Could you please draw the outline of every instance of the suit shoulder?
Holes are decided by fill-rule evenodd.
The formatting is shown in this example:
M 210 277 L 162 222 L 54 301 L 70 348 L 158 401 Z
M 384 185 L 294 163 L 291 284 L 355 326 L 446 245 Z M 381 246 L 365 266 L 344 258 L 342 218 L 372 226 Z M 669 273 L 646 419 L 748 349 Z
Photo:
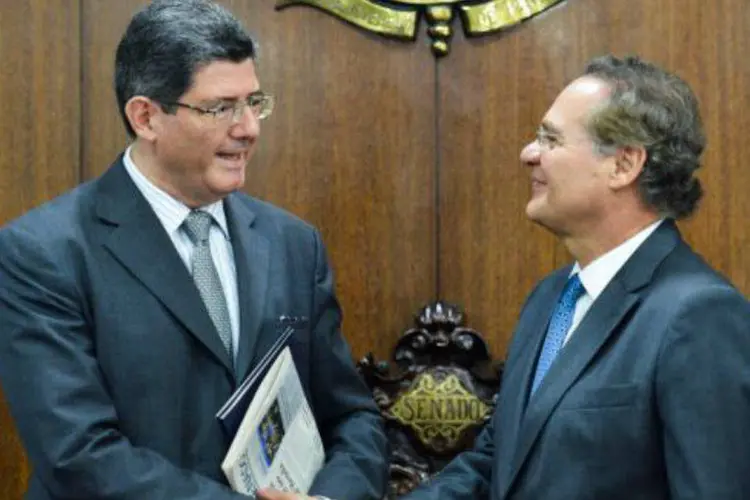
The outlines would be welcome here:
M 573 268 L 572 264 L 568 264 L 555 270 L 550 273 L 537 282 L 530 294 L 531 295 L 538 291 L 546 290 L 557 285 L 568 277 Z
M 290 212 L 271 203 L 245 194 L 239 194 L 238 199 L 256 215 L 258 224 L 274 226 L 283 232 L 299 232 L 306 233 L 317 232 L 317 228 L 311 224 Z
M 686 245 L 667 256 L 656 269 L 652 279 L 642 295 L 642 310 L 665 323 L 679 320 L 681 324 L 708 322 L 716 320 L 730 310 L 740 314 L 750 323 L 750 301 L 728 279 L 708 264 Z
M 536 282 L 532 289 L 527 295 L 522 306 L 522 313 L 527 310 L 529 305 L 536 302 L 533 300 L 537 297 L 546 297 L 563 280 L 569 275 L 572 269 L 572 265 L 567 265 L 557 269 Z
M 60 195 L 26 212 L 20 216 L 10 221 L 0 228 L 0 239 L 27 237 L 42 241 L 52 241 L 69 237 L 76 233 L 79 229 L 82 215 L 87 209 L 91 200 L 89 195 L 93 183 L 87 182 Z
M 727 277 L 711 266 L 698 254 L 687 245 L 683 245 L 667 257 L 659 267 L 654 277 L 654 290 L 672 294 L 672 301 L 675 301 L 712 290 L 723 290 L 731 294 L 743 295 L 730 281 Z

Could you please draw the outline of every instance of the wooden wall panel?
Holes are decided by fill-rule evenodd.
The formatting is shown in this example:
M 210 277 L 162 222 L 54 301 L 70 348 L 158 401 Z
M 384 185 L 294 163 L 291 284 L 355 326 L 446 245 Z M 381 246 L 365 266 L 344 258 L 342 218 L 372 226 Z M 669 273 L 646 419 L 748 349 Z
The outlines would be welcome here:
M 746 131 L 750 130 L 750 57 L 750 17 L 747 0 L 720 0 L 707 9 L 705 3 L 694 0 L 674 4 L 675 25 L 670 33 L 669 60 L 693 86 L 701 102 L 708 143 L 703 170 L 700 176 L 707 193 L 696 218 L 682 225 L 686 236 L 710 262 L 731 279 L 746 295 L 750 297 L 750 260 L 746 250 L 750 245 L 750 197 L 750 170 L 747 166 L 750 149 Z
M 750 20 L 742 0 L 659 0 L 571 0 L 507 33 L 466 40 L 456 19 L 451 55 L 436 64 L 426 45 L 424 32 L 417 43 L 389 41 L 363 32 L 310 7 L 274 11 L 275 0 L 224 0 L 256 33 L 261 43 L 259 74 L 264 88 L 278 95 L 278 107 L 273 117 L 264 123 L 260 149 L 249 168 L 247 191 L 283 206 L 321 228 L 332 260 L 345 316 L 344 326 L 357 357 L 371 350 L 383 358 L 419 306 L 437 296 L 463 305 L 470 325 L 488 336 L 495 354 L 502 357 L 524 298 L 538 279 L 570 258 L 552 236 L 528 222 L 523 211 L 529 195 L 528 177 L 517 156 L 554 97 L 591 56 L 611 51 L 621 54 L 635 52 L 673 68 L 691 82 L 701 100 L 709 141 L 702 178 L 708 194 L 697 217 L 681 225 L 689 241 L 746 294 L 750 293 L 750 269 L 743 251 L 750 243 L 750 229 L 744 218 L 750 214 L 750 174 L 742 161 L 750 155 L 750 144 L 743 136 L 750 126 L 750 58 Z M 102 172 L 127 143 L 112 89 L 114 49 L 131 15 L 149 0 L 0 0 L 0 146 L 0 224 L 77 184 Z M 20 499 L 29 472 L 6 407 L 0 403 L 0 499 Z
M 565 250 L 549 235 L 526 220 L 524 210 L 529 194 L 529 176 L 517 159 L 522 146 L 531 139 L 541 117 L 565 83 L 578 75 L 587 59 L 610 51 L 620 55 L 635 53 L 671 68 L 690 82 L 701 101 L 709 142 L 701 177 L 708 193 L 696 218 L 681 225 L 688 240 L 716 267 L 729 276 L 747 295 L 750 291 L 750 266 L 743 250 L 750 241 L 750 231 L 744 219 L 750 212 L 746 193 L 750 190 L 750 173 L 742 160 L 750 155 L 750 143 L 743 136 L 750 122 L 746 112 L 750 98 L 750 23 L 745 0 L 715 0 L 710 7 L 702 0 L 570 0 L 506 33 L 467 41 L 461 34 L 454 39 L 452 53 L 439 67 L 440 240 L 440 295 L 464 305 L 471 325 L 488 335 L 495 354 L 503 356 L 523 301 L 537 280 L 570 259 Z
M 0 225 L 77 184 L 79 177 L 80 66 L 79 61 L 79 2 L 75 0 L 31 0 L 20 2 L 13 0 L 0 0 L 0 129 Z M 0 499 L 18 499 L 22 497 L 29 472 L 18 437 L 0 391 Z
M 23 2 L 0 0 L 0 132 L 0 193 L 0 225 L 5 223 L 33 207 L 61 193 L 78 183 L 80 162 L 79 147 L 80 89 L 79 40 L 79 14 L 77 1 L 60 1 L 31 0 Z
M 262 86 L 278 97 L 276 112 L 263 126 L 260 150 L 250 164 L 246 191 L 286 208 L 321 228 L 337 278 L 339 297 L 344 310 L 344 327 L 357 358 L 370 350 L 384 357 L 395 339 L 410 324 L 416 308 L 435 296 L 436 252 L 434 187 L 435 171 L 434 63 L 429 51 L 419 44 L 394 42 L 363 33 L 312 8 L 296 8 L 276 12 L 273 0 L 253 1 L 224 1 L 250 27 L 262 47 L 258 71 Z M 84 93 L 90 98 L 84 109 L 84 160 L 87 177 L 100 173 L 125 145 L 125 135 L 117 113 L 111 81 L 114 49 L 132 13 L 145 2 L 140 0 L 85 2 L 84 7 Z
M 434 62 L 427 48 L 419 44 L 393 42 L 366 34 L 312 8 L 292 8 L 274 12 L 268 0 L 263 8 L 242 0 L 231 3 L 256 34 L 261 44 L 259 71 L 262 86 L 278 96 L 277 111 L 265 124 L 259 153 L 251 163 L 247 191 L 283 206 L 321 228 L 336 273 L 339 296 L 344 312 L 344 328 L 357 358 L 370 350 L 384 358 L 401 332 L 411 324 L 414 311 L 435 295 L 435 205 Z
M 83 99 L 82 106 L 82 154 L 84 178 L 89 179 L 103 173 L 128 143 L 127 134 L 118 111 L 113 84 L 115 51 L 118 43 L 123 34 L 132 15 L 149 2 L 145 0 L 87 0 L 82 3 L 81 51 Z

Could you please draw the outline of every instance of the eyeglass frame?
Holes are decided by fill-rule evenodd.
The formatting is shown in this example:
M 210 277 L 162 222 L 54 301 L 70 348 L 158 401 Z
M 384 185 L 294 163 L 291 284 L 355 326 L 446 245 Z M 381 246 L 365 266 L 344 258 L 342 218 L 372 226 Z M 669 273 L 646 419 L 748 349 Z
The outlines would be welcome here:
M 174 108 L 179 107 L 197 112 L 202 116 L 210 116 L 218 122 L 226 120 L 220 117 L 220 114 L 231 110 L 230 120 L 231 124 L 239 123 L 244 115 L 246 107 L 249 107 L 258 120 L 264 120 L 272 114 L 275 104 L 275 97 L 271 94 L 261 91 L 252 92 L 246 99 L 241 99 L 236 101 L 232 104 L 220 104 L 211 108 L 189 104 L 178 101 L 171 102 L 157 101 L 166 108 Z M 255 105 L 260 106 L 257 116 L 253 111 Z M 261 99 L 255 103 L 250 102 L 254 99 Z

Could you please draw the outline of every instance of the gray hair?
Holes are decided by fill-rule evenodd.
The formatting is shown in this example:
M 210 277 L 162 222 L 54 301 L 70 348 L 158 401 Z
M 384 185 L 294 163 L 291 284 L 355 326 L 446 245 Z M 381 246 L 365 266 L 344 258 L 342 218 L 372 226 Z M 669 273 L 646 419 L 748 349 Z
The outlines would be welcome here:
M 611 154 L 619 148 L 629 146 L 643 146 L 648 156 L 638 180 L 638 188 L 642 201 L 665 217 L 679 219 L 693 214 L 703 193 L 700 181 L 693 175 L 701 165 L 701 157 L 706 142 L 696 97 L 685 81 L 657 66 L 632 56 L 620 59 L 610 55 L 590 60 L 583 73 L 608 83 L 612 91 L 607 101 L 589 117 L 587 128 L 600 154 Z
M 190 89 L 196 71 L 213 61 L 221 60 L 237 62 L 256 58 L 256 43 L 235 16 L 223 7 L 209 0 L 156 0 L 134 15 L 117 48 L 115 62 L 115 74 L 114 81 L 118 107 L 128 132 L 133 137 L 134 132 L 127 119 L 124 108 L 129 99 L 137 95 L 146 96 L 158 102 L 174 102 Z

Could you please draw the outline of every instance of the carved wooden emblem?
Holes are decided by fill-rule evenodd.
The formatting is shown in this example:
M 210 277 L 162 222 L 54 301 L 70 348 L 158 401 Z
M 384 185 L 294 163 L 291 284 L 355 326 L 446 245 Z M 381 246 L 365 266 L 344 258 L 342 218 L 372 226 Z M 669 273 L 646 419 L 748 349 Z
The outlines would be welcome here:
M 370 389 L 386 423 L 386 429 L 391 446 L 389 499 L 404 494 L 439 470 L 456 454 L 472 446 L 477 433 L 491 416 L 502 376 L 502 363 L 493 361 L 486 343 L 479 332 L 463 325 L 463 314 L 457 306 L 438 301 L 423 307 L 415 319 L 416 327 L 406 330 L 397 342 L 392 352 L 391 361 L 377 361 L 371 353 L 358 362 L 358 367 Z
M 429 24 L 428 33 L 432 39 L 431 46 L 435 56 L 444 56 L 448 54 L 452 29 L 451 24 L 456 12 L 460 14 L 465 33 L 470 37 L 494 32 L 512 26 L 549 8 L 562 0 L 278 0 L 276 9 L 297 5 L 306 5 L 318 8 L 368 31 L 391 37 L 414 40 L 416 36 L 418 21 L 425 16 Z
M 424 446 L 439 453 L 458 448 L 459 441 L 466 427 L 475 426 L 486 418 L 491 408 L 476 395 L 468 390 L 455 373 L 423 373 L 415 381 L 411 390 L 400 395 L 392 407 L 386 411 L 403 424 L 413 428 L 418 438 Z M 441 375 L 445 376 L 440 380 L 435 379 Z

